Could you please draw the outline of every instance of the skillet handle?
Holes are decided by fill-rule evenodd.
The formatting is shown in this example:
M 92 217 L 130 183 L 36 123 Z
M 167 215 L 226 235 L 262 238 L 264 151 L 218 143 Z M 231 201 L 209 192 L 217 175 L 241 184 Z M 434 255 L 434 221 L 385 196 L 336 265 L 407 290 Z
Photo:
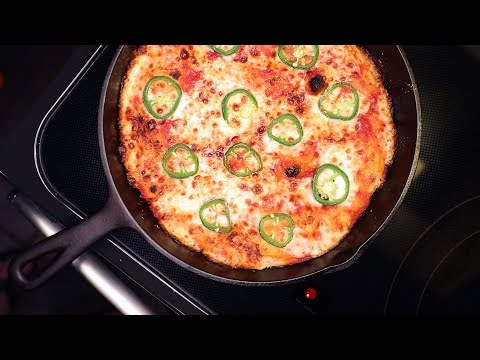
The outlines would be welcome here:
M 125 221 L 121 214 L 122 212 L 115 206 L 115 202 L 109 199 L 104 208 L 77 224 L 39 242 L 14 257 L 9 268 L 10 277 L 21 289 L 32 289 L 43 284 L 61 269 L 73 261 L 95 242 L 114 230 L 124 226 Z M 28 264 L 48 254 L 56 254 L 56 256 L 47 265 L 42 267 L 41 271 L 35 273 L 30 276 L 25 275 L 25 269 Z

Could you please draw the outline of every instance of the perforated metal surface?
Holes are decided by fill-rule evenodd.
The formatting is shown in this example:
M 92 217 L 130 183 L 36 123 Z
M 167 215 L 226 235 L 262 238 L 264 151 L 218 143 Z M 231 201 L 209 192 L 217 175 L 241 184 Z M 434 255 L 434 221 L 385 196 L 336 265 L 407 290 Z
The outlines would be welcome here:
M 190 273 L 162 256 L 135 232 L 128 230 L 116 231 L 115 236 L 120 245 L 154 270 L 163 273 L 219 313 L 303 313 L 382 314 L 388 289 L 397 268 L 411 245 L 431 222 L 454 204 L 480 191 L 479 173 L 472 171 L 468 159 L 480 153 L 478 144 L 480 109 L 478 102 L 480 93 L 474 79 L 479 79 L 479 64 L 459 47 L 441 47 L 407 46 L 406 51 L 419 87 L 423 117 L 422 147 L 420 155 L 422 172 L 414 182 L 403 204 L 391 222 L 360 259 L 348 269 L 334 274 L 317 276 L 303 284 L 262 288 L 250 288 L 219 283 Z M 53 117 L 45 131 L 41 155 L 47 176 L 57 191 L 85 213 L 90 214 L 100 209 L 107 198 L 106 183 L 101 164 L 97 140 L 97 112 L 102 82 L 115 49 L 111 48 L 105 52 Z M 306 308 L 295 297 L 307 284 L 313 284 L 319 291 L 319 300 Z

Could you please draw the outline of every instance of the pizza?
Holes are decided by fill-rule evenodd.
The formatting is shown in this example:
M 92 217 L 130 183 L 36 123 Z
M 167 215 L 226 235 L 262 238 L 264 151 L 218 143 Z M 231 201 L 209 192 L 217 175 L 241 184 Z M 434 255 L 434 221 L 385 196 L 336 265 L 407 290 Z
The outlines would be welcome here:
M 119 105 L 120 152 L 129 182 L 139 191 L 162 227 L 173 239 L 213 261 L 231 268 L 260 269 L 285 266 L 321 256 L 339 244 L 369 205 L 372 195 L 383 183 L 395 153 L 396 135 L 391 102 L 378 71 L 366 50 L 354 45 L 150 45 L 138 47 L 133 54 L 123 80 Z

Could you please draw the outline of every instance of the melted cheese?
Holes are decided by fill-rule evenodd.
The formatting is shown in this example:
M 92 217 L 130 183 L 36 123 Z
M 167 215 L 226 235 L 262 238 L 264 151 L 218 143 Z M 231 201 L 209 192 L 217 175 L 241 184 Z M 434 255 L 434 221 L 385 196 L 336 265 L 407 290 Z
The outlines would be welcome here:
M 165 230 L 183 244 L 202 253 L 212 261 L 231 267 L 255 269 L 288 265 L 319 256 L 336 247 L 368 205 L 372 194 L 383 183 L 387 167 L 393 159 L 396 135 L 388 95 L 372 62 L 364 51 L 355 46 L 319 46 L 319 58 L 314 67 L 306 71 L 290 68 L 279 60 L 276 46 L 242 46 L 238 52 L 230 56 L 217 55 L 207 46 L 172 46 L 142 46 L 136 51 L 126 75 L 121 95 L 119 121 L 123 159 L 131 184 L 138 188 Z M 154 76 L 167 76 L 176 80 L 182 90 L 182 98 L 174 114 L 166 120 L 158 120 L 151 116 L 143 104 L 142 93 L 146 83 Z M 312 178 L 317 168 L 326 163 L 336 164 L 349 177 L 350 187 L 347 199 L 339 205 L 323 206 L 315 200 L 312 191 Z M 327 89 L 336 82 L 348 82 L 358 91 L 359 107 L 357 115 L 350 121 L 330 119 L 319 110 L 318 102 Z M 259 173 L 248 177 L 237 177 L 228 172 L 223 163 L 223 157 L 228 148 L 238 142 L 245 142 L 261 155 L 263 168 Z M 183 179 L 172 178 L 162 169 L 162 158 L 167 149 L 178 143 L 185 143 L 198 155 L 199 169 L 196 175 Z M 289 214 L 296 223 L 292 242 L 283 248 L 274 247 L 262 239 L 258 230 L 259 222 L 265 215 L 278 212 Z M 294 146 L 285 146 L 269 138 L 266 130 L 271 121 L 285 113 L 295 114 L 302 125 L 304 134 L 302 140 Z M 225 199 L 228 205 L 233 228 L 227 235 L 204 228 L 199 216 L 200 207 L 211 199 Z M 230 125 L 223 119 L 221 105 L 226 94 L 240 88 L 250 91 L 257 100 L 258 109 L 248 105 L 240 112 L 239 123 Z M 319 92 L 313 93 L 308 81 L 315 75 L 320 75 L 326 84 Z M 275 129 L 282 136 L 296 138 L 298 133 L 292 126 Z M 296 177 L 287 177 L 287 170 L 295 165 L 301 169 Z M 337 195 L 346 189 L 340 180 Z M 182 51 L 188 52 L 188 58 L 180 57 Z M 242 101 L 239 94 L 232 101 Z M 330 110 L 333 104 L 324 104 Z M 332 101 L 332 95 L 324 101 Z

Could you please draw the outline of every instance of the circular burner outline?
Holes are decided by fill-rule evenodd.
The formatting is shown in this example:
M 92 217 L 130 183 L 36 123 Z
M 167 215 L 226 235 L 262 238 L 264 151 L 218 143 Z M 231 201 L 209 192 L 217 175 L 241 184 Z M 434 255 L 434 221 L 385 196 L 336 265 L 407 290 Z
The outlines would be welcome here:
M 465 238 L 453 247 L 442 259 L 437 265 L 432 272 L 429 277 L 423 289 L 418 302 L 416 312 L 416 316 L 418 316 L 419 310 L 426 290 L 433 277 L 442 264 L 450 255 L 453 252 L 462 244 L 467 240 L 480 233 L 480 230 L 476 231 Z
M 477 195 L 462 202 L 456 205 L 448 210 L 433 222 L 417 239 L 412 245 L 401 262 L 391 282 L 385 303 L 384 310 L 384 315 L 387 315 L 387 310 L 393 288 L 398 276 L 404 265 L 407 259 L 410 255 L 420 240 L 435 226 L 447 216 L 461 207 L 467 204 L 472 201 L 480 199 L 480 195 Z M 479 229 L 477 232 L 471 234 L 466 238 L 463 239 L 460 243 L 455 245 L 440 262 L 435 268 L 427 281 L 427 283 L 423 288 L 421 296 L 419 300 L 419 305 L 422 299 L 426 287 L 430 281 L 432 274 L 436 272 L 439 266 L 450 254 L 456 248 L 462 243 L 466 240 L 480 231 Z M 416 315 L 418 314 L 418 304 L 417 306 Z

